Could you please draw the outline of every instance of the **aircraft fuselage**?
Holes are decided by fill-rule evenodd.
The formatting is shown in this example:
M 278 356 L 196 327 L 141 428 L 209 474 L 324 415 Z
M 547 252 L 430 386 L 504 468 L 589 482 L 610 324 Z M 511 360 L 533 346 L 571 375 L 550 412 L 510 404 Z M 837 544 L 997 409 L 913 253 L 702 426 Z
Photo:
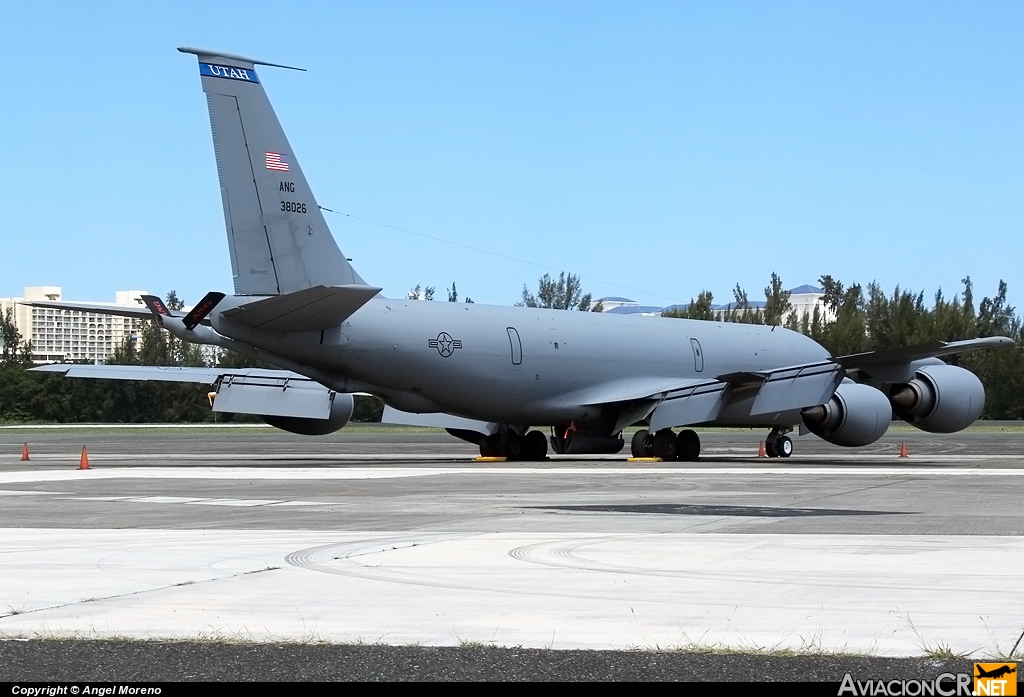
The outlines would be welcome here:
M 339 326 L 322 331 L 285 334 L 255 330 L 235 324 L 216 313 L 210 318 L 218 332 L 306 365 L 361 383 L 400 410 L 420 412 L 442 411 L 484 421 L 549 425 L 600 420 L 599 408 L 587 406 L 588 390 L 602 390 L 595 403 L 607 403 L 616 379 L 635 390 L 639 380 L 656 388 L 672 379 L 711 379 L 723 373 L 765 370 L 828 359 L 828 351 L 809 338 L 781 327 L 529 308 L 374 298 Z M 255 298 L 243 297 L 236 302 L 252 302 Z

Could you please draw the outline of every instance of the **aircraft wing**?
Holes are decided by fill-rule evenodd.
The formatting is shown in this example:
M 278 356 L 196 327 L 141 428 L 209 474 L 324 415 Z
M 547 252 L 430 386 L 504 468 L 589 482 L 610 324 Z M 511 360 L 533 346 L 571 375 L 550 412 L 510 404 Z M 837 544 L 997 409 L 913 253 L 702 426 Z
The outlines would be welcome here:
M 309 380 L 308 378 L 287 370 L 252 368 L 226 369 L 222 368 L 120 365 L 97 365 L 59 364 L 44 365 L 30 369 L 31 372 L 61 373 L 73 378 L 111 379 L 120 380 L 155 381 L 213 384 L 229 376 L 236 378 L 255 378 Z
M 497 432 L 499 424 L 480 421 L 445 413 L 414 413 L 401 411 L 390 406 L 385 405 L 382 416 L 381 423 L 387 424 L 442 428 L 455 430 L 470 431 L 486 436 Z
M 745 392 L 753 396 L 749 412 L 752 416 L 800 409 L 825 403 L 845 376 L 844 368 L 831 361 L 817 362 L 760 372 L 744 372 L 725 374 L 714 379 L 678 388 L 667 393 L 650 415 L 650 430 L 655 431 L 665 428 L 713 421 L 732 395 Z
M 944 356 L 979 349 L 1013 345 L 1017 342 L 1010 338 L 998 336 L 951 342 L 939 341 L 836 357 L 832 360 L 847 369 L 865 369 L 868 373 L 872 367 L 904 364 L 919 360 Z
M 564 396 L 568 398 L 586 397 L 579 404 L 601 404 L 622 403 L 616 429 L 649 415 L 651 432 L 673 427 L 714 421 L 725 404 L 734 394 L 752 398 L 749 412 L 751 416 L 798 410 L 826 403 L 849 371 L 861 370 L 886 382 L 910 380 L 919 366 L 937 361 L 938 357 L 978 349 L 1015 345 L 1015 340 L 1005 337 L 988 337 L 954 342 L 940 341 L 837 357 L 822 361 L 763 371 L 746 371 L 724 374 L 705 380 L 661 378 L 639 378 L 614 381 Z
M 65 302 L 66 301 L 19 300 L 18 303 L 34 307 L 68 310 L 98 314 L 102 314 L 129 317 L 140 319 L 153 319 L 153 315 L 147 307 L 143 306 L 135 307 L 103 303 Z M 184 316 L 185 312 L 171 311 L 172 316 Z
M 557 399 L 558 405 L 599 405 L 640 400 L 660 399 L 672 391 L 707 383 L 709 380 L 693 379 L 683 379 L 678 377 L 638 376 L 639 377 L 624 378 L 602 383 L 563 395 Z

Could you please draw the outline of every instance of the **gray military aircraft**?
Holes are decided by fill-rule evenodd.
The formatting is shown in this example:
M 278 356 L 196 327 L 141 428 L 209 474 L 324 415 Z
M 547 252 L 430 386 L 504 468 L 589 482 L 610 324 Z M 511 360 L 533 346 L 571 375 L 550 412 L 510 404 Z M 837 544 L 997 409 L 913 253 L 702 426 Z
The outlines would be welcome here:
M 480 447 L 481 454 L 531 460 L 545 458 L 549 443 L 556 453 L 616 453 L 623 447 L 623 428 L 644 420 L 649 425 L 631 438 L 633 456 L 696 460 L 701 452 L 698 434 L 684 426 L 721 425 L 768 428 L 767 454 L 788 458 L 794 447 L 787 434 L 797 427 L 838 445 L 863 447 L 886 432 L 894 413 L 924 431 L 947 433 L 964 429 L 980 416 L 985 396 L 981 381 L 967 370 L 942 363 L 939 356 L 1015 343 L 1003 337 L 926 344 L 835 358 L 810 338 L 781 327 L 385 298 L 356 272 L 335 242 L 254 68 L 275 65 L 221 52 L 180 47 L 181 52 L 196 55 L 209 110 L 234 283 L 234 295 L 211 292 L 189 313 L 171 312 L 154 296 L 136 310 L 65 302 L 32 302 L 39 306 L 155 318 L 164 329 L 185 341 L 222 347 L 278 366 L 280 370 L 50 365 L 35 370 L 64 372 L 71 377 L 188 381 L 215 385 L 215 411 L 257 414 L 276 427 L 312 436 L 337 431 L 351 418 L 354 393 L 370 393 L 385 401 L 385 422 L 437 426 Z M 860 372 L 890 386 L 887 393 L 848 378 Z M 531 427 L 551 427 L 550 438 Z

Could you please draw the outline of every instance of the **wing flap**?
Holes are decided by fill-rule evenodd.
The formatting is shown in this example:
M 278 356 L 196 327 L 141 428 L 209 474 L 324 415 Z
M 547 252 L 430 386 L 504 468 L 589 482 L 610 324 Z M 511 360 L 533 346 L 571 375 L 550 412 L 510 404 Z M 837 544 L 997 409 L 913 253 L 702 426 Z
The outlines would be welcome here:
M 712 381 L 692 386 L 672 392 L 663 399 L 650 416 L 650 429 L 652 433 L 665 428 L 710 422 L 716 418 L 727 398 L 731 387 L 726 383 L 719 381 Z
M 255 329 L 286 332 L 319 330 L 337 326 L 380 292 L 381 288 L 360 285 L 326 286 L 321 285 L 286 294 L 266 298 L 225 310 L 222 315 L 230 320 Z
M 801 409 L 826 403 L 845 375 L 844 368 L 831 362 L 827 362 L 772 371 L 760 388 L 753 402 L 750 414 L 755 415 Z

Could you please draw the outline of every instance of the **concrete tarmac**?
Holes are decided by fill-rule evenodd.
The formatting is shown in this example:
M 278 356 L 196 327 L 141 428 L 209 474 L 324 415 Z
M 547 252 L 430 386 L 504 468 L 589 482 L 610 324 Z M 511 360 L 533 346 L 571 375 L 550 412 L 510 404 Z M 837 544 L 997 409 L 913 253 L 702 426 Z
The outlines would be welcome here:
M 648 649 L 844 652 L 889 656 L 1006 655 L 1024 631 L 1024 431 L 996 427 L 948 436 L 896 429 L 873 446 L 851 452 L 809 437 L 795 439 L 796 455 L 786 460 L 756 458 L 761 431 L 702 431 L 703 455 L 699 463 L 627 463 L 626 456 L 554 457 L 543 463 L 477 463 L 474 448 L 439 432 L 353 428 L 316 440 L 265 429 L 0 429 L 0 637 L 105 638 L 109 637 L 351 642 L 435 646 L 473 644 L 570 649 Z M 77 471 L 82 444 L 87 446 L 92 470 Z M 29 442 L 31 461 L 20 461 L 22 443 Z M 899 459 L 900 442 L 906 442 L 911 457 Z

